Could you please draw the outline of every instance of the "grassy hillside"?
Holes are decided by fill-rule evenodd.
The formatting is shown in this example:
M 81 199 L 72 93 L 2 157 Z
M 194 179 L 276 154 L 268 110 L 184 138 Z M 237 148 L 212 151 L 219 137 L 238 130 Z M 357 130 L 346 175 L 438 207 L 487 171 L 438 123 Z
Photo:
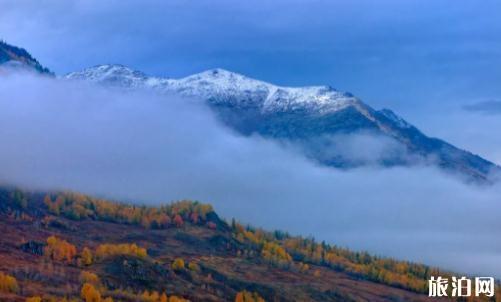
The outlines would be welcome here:
M 64 301 L 232 301 L 426 301 L 428 276 L 447 274 L 427 266 L 377 257 L 317 242 L 308 238 L 294 237 L 282 232 L 269 232 L 220 219 L 210 205 L 187 201 L 182 201 L 158 207 L 137 206 L 103 200 L 75 193 L 51 193 L 25 192 L 11 188 L 0 188 L 0 301 Z

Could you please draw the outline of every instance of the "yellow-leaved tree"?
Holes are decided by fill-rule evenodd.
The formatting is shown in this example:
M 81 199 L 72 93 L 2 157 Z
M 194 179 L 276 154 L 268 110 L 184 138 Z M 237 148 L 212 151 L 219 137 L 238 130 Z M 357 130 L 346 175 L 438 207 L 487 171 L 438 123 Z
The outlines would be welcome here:
M 254 292 L 254 293 L 249 292 L 245 290 L 244 291 L 238 292 L 235 298 L 235 302 L 265 302 L 265 300 L 261 297 L 260 297 L 258 293 Z
M 185 269 L 185 264 L 184 260 L 180 258 L 176 258 L 172 264 L 172 269 L 176 271 L 180 271 Z
M 82 288 L 81 291 L 81 298 L 86 302 L 101 302 L 101 295 L 99 291 L 91 284 L 89 283 L 85 283 Z
M 19 288 L 18 285 L 16 278 L 12 276 L 5 274 L 2 272 L 0 272 L 0 292 L 9 293 L 13 293 L 17 292 Z
M 71 262 L 76 255 L 77 254 L 77 250 L 75 246 L 71 244 L 64 240 L 58 238 L 54 236 L 50 236 L 47 240 L 47 245 L 44 249 L 44 254 L 54 260 L 59 261 Z
M 93 257 L 92 253 L 90 249 L 86 247 L 84 247 L 81 254 L 82 264 L 86 266 L 91 265 L 93 261 Z
M 135 244 L 102 244 L 97 247 L 95 254 L 96 258 L 101 260 L 110 257 L 121 255 L 129 256 L 133 256 L 141 258 L 147 258 L 147 250 L 138 246 Z

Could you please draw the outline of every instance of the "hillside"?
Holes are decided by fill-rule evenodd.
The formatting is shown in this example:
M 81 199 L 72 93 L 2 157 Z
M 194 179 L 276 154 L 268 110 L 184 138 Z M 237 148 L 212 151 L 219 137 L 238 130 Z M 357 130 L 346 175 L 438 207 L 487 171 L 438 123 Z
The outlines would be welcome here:
M 12 68 L 17 69 L 21 69 L 34 70 L 37 72 L 44 74 L 53 74 L 48 68 L 44 67 L 24 49 L 11 45 L 10 45 L 5 42 L 0 40 L 0 66 Z
M 9 276 L 11 285 L 0 289 L 0 301 L 25 301 L 26 297 L 54 298 L 80 301 L 81 295 L 99 295 L 103 299 L 86 301 L 123 301 L 163 301 L 161 295 L 176 296 L 171 301 L 244 301 L 236 299 L 252 293 L 255 301 L 312 301 L 424 301 L 428 277 L 440 271 L 426 266 L 376 257 L 316 242 L 312 239 L 292 237 L 282 232 L 270 232 L 243 226 L 235 222 L 228 223 L 220 219 L 210 206 L 195 202 L 183 201 L 159 207 L 134 206 L 97 199 L 74 193 L 32 193 L 10 188 L 1 188 L 0 194 L 0 270 L 5 276 Z

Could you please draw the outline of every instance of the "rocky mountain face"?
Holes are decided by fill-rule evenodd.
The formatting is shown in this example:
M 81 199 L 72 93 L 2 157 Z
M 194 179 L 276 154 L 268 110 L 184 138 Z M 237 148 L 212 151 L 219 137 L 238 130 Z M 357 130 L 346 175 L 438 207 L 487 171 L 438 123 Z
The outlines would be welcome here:
M 444 170 L 464 176 L 468 181 L 492 182 L 492 174 L 500 170 L 495 164 L 467 151 L 458 148 L 442 140 L 429 137 L 389 109 L 375 110 L 351 94 L 340 92 L 328 86 L 292 87 L 283 87 L 246 77 L 239 74 L 220 69 L 211 70 L 179 79 L 151 77 L 121 65 L 101 65 L 66 75 L 66 79 L 90 81 L 104 85 L 126 89 L 143 89 L 152 90 L 162 93 L 176 93 L 185 96 L 203 99 L 225 124 L 244 135 L 258 134 L 264 137 L 296 145 L 309 157 L 322 164 L 340 168 L 350 168 L 369 165 L 378 165 L 391 166 L 425 164 L 437 165 Z
M 49 69 L 44 67 L 24 49 L 14 46 L 8 44 L 0 40 L 0 66 L 4 68 L 9 68 L 27 70 L 34 70 L 40 73 L 47 74 L 52 74 Z
M 467 151 L 458 148 L 440 139 L 428 137 L 389 109 L 375 110 L 351 94 L 338 91 L 328 86 L 284 87 L 249 78 L 242 75 L 221 69 L 210 70 L 179 79 L 153 77 L 121 65 L 100 65 L 77 72 L 70 73 L 62 78 L 72 80 L 83 80 L 121 89 L 143 89 L 201 99 L 207 103 L 222 122 L 243 135 L 259 134 L 263 137 L 294 145 L 304 152 L 306 156 L 324 165 L 340 168 L 350 168 L 371 165 L 396 166 L 404 165 L 429 164 L 436 165 L 447 171 L 464 176 L 468 181 L 492 182 L 494 177 L 501 169 L 493 163 Z M 53 75 L 25 50 L 0 41 L 0 68 L 33 70 L 43 74 Z

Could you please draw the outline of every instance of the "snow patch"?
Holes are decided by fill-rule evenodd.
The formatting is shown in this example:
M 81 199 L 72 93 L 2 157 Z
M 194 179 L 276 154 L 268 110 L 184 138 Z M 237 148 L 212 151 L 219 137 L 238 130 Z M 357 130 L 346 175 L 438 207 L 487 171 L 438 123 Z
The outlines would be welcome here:
M 213 69 L 178 79 L 173 79 L 153 77 L 149 77 L 142 73 L 121 65 L 101 65 L 68 74 L 63 78 L 77 80 L 85 80 L 103 84 L 133 89 L 148 88 L 163 92 L 172 92 L 191 97 L 200 97 L 204 99 L 210 99 L 216 102 L 223 102 L 238 106 L 247 106 L 251 103 L 263 112 L 271 112 L 297 110 L 304 110 L 313 111 L 323 114 L 338 111 L 352 105 L 361 104 L 359 100 L 350 94 L 340 92 L 328 86 L 287 87 L 279 86 L 244 76 L 240 74 L 221 69 Z

